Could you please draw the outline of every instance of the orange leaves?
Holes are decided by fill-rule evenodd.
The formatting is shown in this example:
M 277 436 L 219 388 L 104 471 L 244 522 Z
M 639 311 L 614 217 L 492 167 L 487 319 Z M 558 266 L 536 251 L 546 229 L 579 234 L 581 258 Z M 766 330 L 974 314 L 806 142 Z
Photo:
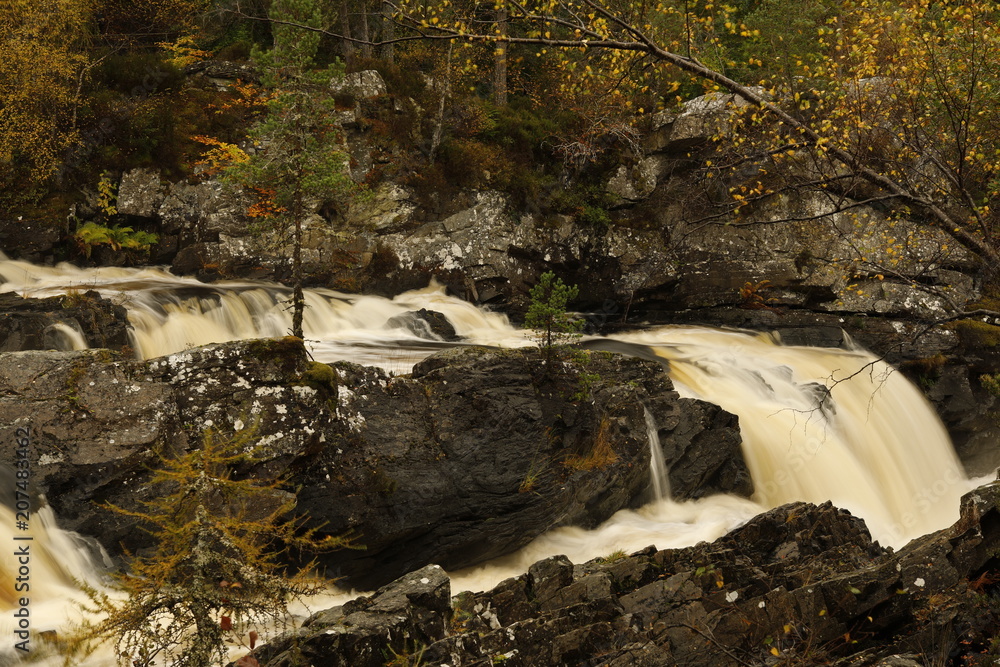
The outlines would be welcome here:
M 226 143 L 212 137 L 196 135 L 191 138 L 195 141 L 212 147 L 203 153 L 203 157 L 195 164 L 207 166 L 206 173 L 212 175 L 232 165 L 246 162 L 250 158 L 243 150 L 234 144 Z
M 252 83 L 246 83 L 238 81 L 230 87 L 235 95 L 217 104 L 211 104 L 207 107 L 219 114 L 234 110 L 241 110 L 254 113 L 265 111 L 268 105 L 278 94 L 274 91 L 267 91 Z
M 755 309 L 776 310 L 768 304 L 776 303 L 777 299 L 764 297 L 761 292 L 770 288 L 771 284 L 769 280 L 763 280 L 756 283 L 747 281 L 739 291 L 739 294 L 742 301 L 741 307 L 748 309 Z
M 277 205 L 274 199 L 276 195 L 276 190 L 255 187 L 250 188 L 258 194 L 258 201 L 248 208 L 247 213 L 250 217 L 259 218 L 270 218 L 275 217 L 282 213 L 287 212 L 287 208 Z

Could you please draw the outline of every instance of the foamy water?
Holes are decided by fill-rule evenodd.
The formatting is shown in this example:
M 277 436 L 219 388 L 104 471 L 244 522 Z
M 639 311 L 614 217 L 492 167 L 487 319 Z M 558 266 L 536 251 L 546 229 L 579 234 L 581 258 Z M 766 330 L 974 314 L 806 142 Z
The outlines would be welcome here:
M 786 346 L 770 335 L 697 327 L 664 327 L 614 336 L 619 350 L 661 358 L 680 394 L 714 403 L 739 416 L 745 459 L 757 490 L 751 500 L 721 495 L 680 503 L 666 497 L 666 472 L 653 456 L 651 488 L 660 487 L 658 499 L 636 511 L 620 511 L 597 529 L 561 528 L 543 535 L 517 553 L 453 574 L 453 590 L 483 590 L 522 572 L 539 559 L 562 553 L 577 563 L 618 551 L 632 552 L 652 544 L 662 549 L 713 540 L 766 509 L 797 499 L 817 503 L 829 500 L 864 518 L 880 543 L 900 547 L 912 538 L 949 525 L 958 518 L 958 498 L 976 483 L 967 479 L 941 423 L 919 391 L 900 374 L 865 351 Z M 93 289 L 127 307 L 134 332 L 134 348 L 145 358 L 176 352 L 196 345 L 254 337 L 287 335 L 291 325 L 287 288 L 247 281 L 207 285 L 157 269 L 80 269 L 67 265 L 40 267 L 8 260 L 0 262 L 0 290 L 39 297 Z M 307 289 L 304 326 L 308 345 L 318 360 L 377 364 L 396 373 L 405 373 L 420 359 L 454 344 L 423 338 L 387 323 L 394 316 L 424 308 L 443 313 L 466 343 L 512 347 L 534 344 L 530 333 L 513 328 L 506 318 L 449 296 L 434 285 L 389 299 Z M 657 451 L 655 418 L 648 416 L 651 446 Z M 79 345 L 67 335 L 67 345 Z

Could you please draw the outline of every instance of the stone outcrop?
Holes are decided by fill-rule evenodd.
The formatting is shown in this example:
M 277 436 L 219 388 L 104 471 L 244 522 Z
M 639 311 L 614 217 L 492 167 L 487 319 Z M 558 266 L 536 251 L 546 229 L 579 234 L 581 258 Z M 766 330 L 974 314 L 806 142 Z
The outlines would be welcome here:
M 421 647 L 443 639 L 448 635 L 451 612 L 450 580 L 438 565 L 430 565 L 406 575 L 370 595 L 357 598 L 344 605 L 312 615 L 293 636 L 287 636 L 260 649 L 254 656 L 261 664 L 294 666 L 303 664 L 303 660 L 316 664 L 350 667 L 381 667 L 393 655 L 413 655 Z
M 82 343 L 89 347 L 121 349 L 129 345 L 127 316 L 125 308 L 101 297 L 97 292 L 89 291 L 44 299 L 25 299 L 11 293 L 0 294 L 0 352 L 27 350 L 74 350 Z
M 347 74 L 330 82 L 330 90 L 335 93 L 347 93 L 357 98 L 368 98 L 386 95 L 388 91 L 385 82 L 376 70 L 365 70 Z
M 664 450 L 673 461 L 680 494 L 691 497 L 717 491 L 752 493 L 739 450 L 733 417 L 708 404 L 679 398 L 657 363 L 601 352 L 578 352 L 578 360 L 558 357 L 544 363 L 537 350 L 460 349 L 436 355 L 418 364 L 411 376 L 391 377 L 377 369 L 341 363 L 331 367 L 309 362 L 298 338 L 210 345 L 142 363 L 101 349 L 76 352 L 23 351 L 0 355 L 0 437 L 12 438 L 15 428 L 31 426 L 34 477 L 65 528 L 100 538 L 112 553 L 148 547 L 148 537 L 127 518 L 99 508 L 106 501 L 129 509 L 161 492 L 148 482 L 158 456 L 197 447 L 208 427 L 224 434 L 255 428 L 260 460 L 235 474 L 271 478 L 288 476 L 298 488 L 298 509 L 329 534 L 351 534 L 364 551 L 342 550 L 320 556 L 327 573 L 355 586 L 372 587 L 432 562 L 456 569 L 515 550 L 546 530 L 561 525 L 595 526 L 618 510 L 645 501 L 649 488 L 649 442 L 643 405 L 656 417 Z
M 708 465 L 692 452 L 689 477 L 704 483 L 684 490 L 694 495 L 721 488 L 748 493 L 746 470 L 731 480 L 718 472 L 738 455 L 722 445 L 733 443 L 730 423 L 714 425 L 715 406 L 679 399 L 656 363 L 596 352 L 582 365 L 560 361 L 547 372 L 534 351 L 472 350 L 440 353 L 415 366 L 412 377 L 393 378 L 371 369 L 337 363 L 341 379 L 339 415 L 350 427 L 337 442 L 321 451 L 301 479 L 300 508 L 333 531 L 354 530 L 366 551 L 335 553 L 326 562 L 329 573 L 347 577 L 353 585 L 372 586 L 431 561 L 455 570 L 511 551 L 552 527 L 563 525 L 595 526 L 617 510 L 649 497 L 649 447 L 643 408 L 645 402 L 660 424 L 663 446 L 687 451 L 701 447 Z M 728 460 L 713 460 L 706 452 L 716 445 L 730 454 Z M 682 422 L 671 418 L 674 411 L 690 415 Z
M 305 224 L 303 258 L 308 284 L 391 295 L 437 280 L 470 301 L 499 305 L 516 315 L 527 307 L 529 290 L 542 272 L 550 269 L 581 288 L 577 306 L 615 323 L 635 316 L 698 323 L 706 310 L 754 305 L 795 316 L 800 312 L 883 319 L 898 329 L 913 321 L 938 318 L 977 296 L 972 258 L 932 230 L 904 220 L 889 220 L 875 207 L 857 205 L 840 212 L 827 192 L 802 192 L 774 198 L 738 216 L 718 215 L 718 203 L 729 199 L 727 181 L 714 190 L 699 174 L 712 137 L 731 126 L 731 114 L 744 103 L 731 95 L 715 93 L 689 101 L 680 110 L 652 115 L 634 155 L 604 169 L 609 225 L 587 225 L 572 215 L 554 215 L 516 205 L 514 196 L 487 189 L 464 190 L 433 206 L 412 186 L 390 179 L 372 183 L 371 193 L 346 205 L 316 202 Z M 172 264 L 174 271 L 209 279 L 238 277 L 289 278 L 289 247 L 279 234 L 250 234 L 247 198 L 209 178 L 198 183 L 164 181 L 155 170 L 137 169 L 123 173 L 117 197 L 120 213 L 159 228 L 161 238 L 152 260 Z M 380 139 L 370 132 L 370 123 L 391 123 L 412 102 L 392 97 L 375 71 L 355 72 L 330 83 L 341 99 L 345 146 L 352 156 L 351 171 L 356 180 L 370 179 Z M 225 63 L 208 62 L 188 71 L 191 76 L 225 75 Z
M 286 648 L 292 645 L 326 665 L 375 665 L 382 655 L 420 656 L 421 664 L 537 666 L 583 664 L 621 667 L 672 665 L 825 664 L 845 666 L 924 665 L 946 657 L 957 664 L 994 659 L 1000 615 L 990 600 L 997 594 L 996 555 L 1000 540 L 1000 483 L 969 493 L 962 501 L 961 518 L 952 527 L 916 540 L 896 553 L 872 543 L 863 521 L 829 505 L 789 504 L 767 512 L 711 544 L 661 551 L 652 546 L 630 556 L 614 556 L 575 566 L 561 555 L 534 564 L 526 574 L 505 581 L 489 592 L 460 594 L 443 610 L 440 597 L 448 584 L 432 566 L 384 587 L 372 595 L 314 615 L 299 632 L 257 649 L 253 654 L 264 667 L 291 667 Z
M 54 221 L 46 219 L 24 219 L 22 215 L 15 218 L 0 215 L 0 251 L 12 258 L 39 263 L 52 263 L 54 252 L 58 244 L 67 235 L 67 226 L 65 221 Z
M 445 341 L 455 341 L 459 339 L 454 327 L 442 313 L 422 308 L 416 311 L 408 311 L 387 320 L 385 328 L 397 328 L 404 329 L 417 336 L 428 340 Z

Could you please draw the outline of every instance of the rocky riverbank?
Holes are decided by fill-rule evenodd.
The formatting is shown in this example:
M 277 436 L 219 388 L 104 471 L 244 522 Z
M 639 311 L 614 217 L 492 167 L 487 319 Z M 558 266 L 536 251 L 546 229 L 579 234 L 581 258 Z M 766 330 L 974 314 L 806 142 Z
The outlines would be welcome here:
M 658 363 L 602 352 L 576 351 L 575 356 L 544 361 L 537 349 L 507 351 L 472 348 L 436 355 L 417 365 L 411 376 L 392 377 L 377 369 L 342 363 L 331 366 L 309 362 L 298 338 L 211 345 L 143 363 L 102 349 L 76 352 L 26 351 L 0 354 L 0 437 L 11 437 L 18 427 L 32 428 L 36 478 L 64 527 L 99 538 L 112 553 L 145 548 L 149 539 L 129 519 L 98 507 L 105 502 L 128 508 L 159 493 L 147 481 L 158 456 L 196 447 L 207 428 L 225 433 L 252 427 L 261 446 L 258 463 L 238 475 L 288 479 L 298 491 L 298 509 L 329 534 L 353 534 L 364 550 L 335 552 L 320 557 L 327 572 L 353 586 L 371 588 L 431 562 L 458 569 L 513 551 L 549 529 L 562 525 L 595 526 L 622 508 L 633 507 L 649 498 L 649 439 L 643 405 L 658 422 L 675 494 L 682 499 L 718 492 L 752 493 L 752 484 L 741 457 L 737 419 L 712 404 L 678 397 Z
M 128 508 L 159 493 L 148 481 L 158 455 L 194 448 L 205 430 L 256 429 L 263 457 L 236 475 L 290 479 L 298 489 L 298 509 L 331 534 L 352 533 L 365 550 L 323 554 L 320 565 L 347 584 L 369 589 L 402 577 L 374 594 L 314 616 L 299 633 L 256 650 L 260 665 L 286 665 L 299 652 L 327 664 L 382 664 L 396 655 L 438 664 L 778 664 L 909 665 L 948 655 L 975 658 L 990 648 L 994 631 L 995 555 L 1000 534 L 996 487 L 986 487 L 964 499 L 961 520 L 950 529 L 917 540 L 896 553 L 872 543 L 863 522 L 834 507 L 796 504 L 771 510 L 710 545 L 611 556 L 582 565 L 551 557 L 491 591 L 453 597 L 442 566 L 452 570 L 511 552 L 547 530 L 562 525 L 592 526 L 649 498 L 649 433 L 643 405 L 656 421 L 675 497 L 692 498 L 721 491 L 749 496 L 754 490 L 740 451 L 739 423 L 715 405 L 678 397 L 658 363 L 605 352 L 581 350 L 546 360 L 538 350 L 457 349 L 430 357 L 404 377 L 344 362 L 330 366 L 309 361 L 300 340 L 291 338 L 212 345 L 142 362 L 106 349 L 69 352 L 30 350 L 0 354 L 0 437 L 26 425 L 32 428 L 37 479 L 64 526 L 98 538 L 116 555 L 150 546 L 132 521 L 98 507 L 106 501 Z M 114 332 L 124 313 L 89 303 L 81 311 L 12 298 L 11 316 L 4 320 L 26 345 L 46 346 L 45 333 L 58 323 L 91 335 Z M 813 323 L 798 330 L 806 337 L 836 332 Z M 82 323 L 96 311 L 111 319 L 96 327 Z
M 577 565 L 558 555 L 534 564 L 526 574 L 507 580 L 489 592 L 452 594 L 447 576 L 435 564 L 413 572 L 368 596 L 312 615 L 298 631 L 259 648 L 251 654 L 265 667 L 291 667 L 304 663 L 354 667 L 394 664 L 539 666 L 548 665 L 636 666 L 815 665 L 906 667 L 935 664 L 987 665 L 995 662 L 1000 614 L 997 550 L 1000 546 L 1000 483 L 982 487 L 962 498 L 961 518 L 951 528 L 917 539 L 896 553 L 873 544 L 862 521 L 829 505 L 789 504 L 767 512 L 712 543 L 661 552 L 653 546 L 631 555 L 619 554 Z

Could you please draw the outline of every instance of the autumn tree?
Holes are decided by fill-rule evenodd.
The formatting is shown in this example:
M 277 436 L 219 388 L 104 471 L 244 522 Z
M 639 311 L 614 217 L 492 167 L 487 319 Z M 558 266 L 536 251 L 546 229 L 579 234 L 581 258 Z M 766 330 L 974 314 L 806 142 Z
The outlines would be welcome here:
M 558 52 L 568 74 L 563 92 L 571 92 L 589 77 L 615 75 L 625 88 L 635 81 L 652 81 L 665 103 L 705 92 L 728 93 L 718 98 L 731 116 L 727 126 L 712 139 L 721 160 L 705 171 L 731 189 L 732 196 L 716 217 L 719 224 L 796 191 L 816 193 L 828 202 L 816 218 L 874 205 L 891 217 L 915 222 L 976 258 L 991 277 L 1000 265 L 995 217 L 1000 149 L 998 108 L 994 102 L 1000 75 L 996 54 L 1000 45 L 999 10 L 991 3 L 936 3 L 929 0 L 851 0 L 833 9 L 818 2 L 796 13 L 788 29 L 795 42 L 784 48 L 762 35 L 759 28 L 778 23 L 783 15 L 777 1 L 751 18 L 749 27 L 732 8 L 707 0 L 649 3 L 599 2 L 595 0 L 506 2 L 508 32 L 487 29 L 445 5 L 400 1 L 397 16 L 414 37 L 429 40 L 479 41 L 532 47 L 540 58 Z M 667 68 L 674 73 L 659 80 L 632 76 L 634 72 Z M 625 118 L 645 110 L 622 103 Z M 601 60 L 584 59 L 599 51 Z
M 31 2 L 27 0 L 1 0 L 0 5 L 0 189 L 8 196 L 16 192 L 26 194 L 45 184 L 57 174 L 65 154 L 78 140 L 77 113 L 81 100 L 81 91 L 90 63 L 85 47 L 90 28 L 89 4 L 80 0 L 54 0 L 48 3 Z
M 247 428 L 227 438 L 208 430 L 200 447 L 178 457 L 165 459 L 151 481 L 164 495 L 145 502 L 145 509 L 136 511 L 113 507 L 114 512 L 136 519 L 158 542 L 152 554 L 132 556 L 128 573 L 118 576 L 111 592 L 89 590 L 92 603 L 87 610 L 99 615 L 82 625 L 71 639 L 72 654 L 66 659 L 74 663 L 99 643 L 111 643 L 120 658 L 138 666 L 202 667 L 228 663 L 227 638 L 252 643 L 257 631 L 286 623 L 288 602 L 323 589 L 322 583 L 304 570 L 289 576 L 278 557 L 289 547 L 322 551 L 347 545 L 344 541 L 331 538 L 319 540 L 288 517 L 295 504 L 294 495 L 281 489 L 279 483 L 234 477 L 234 468 L 254 463 L 255 429 Z
M 560 64 L 564 76 L 557 92 L 569 98 L 595 81 L 617 82 L 621 103 L 604 107 L 608 126 L 629 127 L 647 110 L 644 100 L 668 106 L 707 92 L 732 116 L 710 144 L 719 159 L 705 159 L 704 178 L 714 178 L 732 194 L 714 215 L 715 224 L 730 224 L 757 208 L 795 193 L 810 192 L 826 201 L 814 220 L 872 205 L 892 220 L 906 220 L 938 236 L 941 247 L 952 246 L 975 258 L 988 277 L 995 278 L 1000 262 L 996 223 L 1000 158 L 996 93 L 1000 75 L 996 54 L 1000 45 L 1000 11 L 994 3 L 939 3 L 928 0 L 857 0 L 828 4 L 814 0 L 794 12 L 782 10 L 782 0 L 767 0 L 741 9 L 709 0 L 662 0 L 658 2 L 625 2 L 621 0 L 535 0 L 527 3 L 498 0 L 486 21 L 475 5 L 397 0 L 397 40 L 501 45 L 505 51 L 516 46 Z M 760 32 L 777 26 L 786 32 L 789 44 Z M 577 146 L 586 158 L 586 141 Z

